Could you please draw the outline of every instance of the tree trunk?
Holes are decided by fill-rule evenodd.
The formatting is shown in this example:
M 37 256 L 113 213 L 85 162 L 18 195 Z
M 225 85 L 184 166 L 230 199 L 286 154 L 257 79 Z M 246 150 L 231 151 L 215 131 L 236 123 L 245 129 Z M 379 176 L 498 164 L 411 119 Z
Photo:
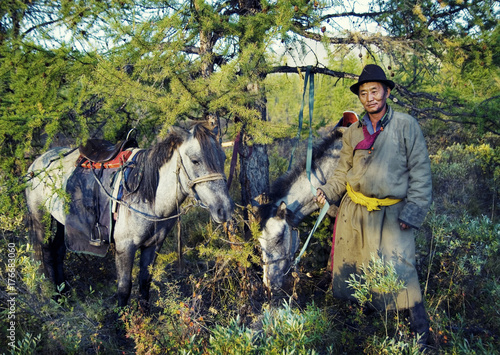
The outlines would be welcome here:
M 240 153 L 240 178 L 242 202 L 243 206 L 254 206 L 259 203 L 253 200 L 262 193 L 269 194 L 269 162 L 267 150 L 267 145 L 257 144 L 251 144 L 252 138 L 248 136 L 243 127 L 242 137 L 238 148 Z M 266 101 L 264 96 L 262 99 L 255 103 L 255 105 L 261 113 L 261 120 L 265 121 L 267 116 L 266 111 Z M 249 91 L 260 91 L 259 85 L 249 85 Z M 245 219 L 248 219 L 248 215 L 245 215 Z
M 255 205 L 253 199 L 263 193 L 269 193 L 269 163 L 266 145 L 256 144 L 249 146 L 245 144 L 243 139 L 240 143 L 240 175 L 241 193 L 242 201 L 244 206 L 251 205 Z

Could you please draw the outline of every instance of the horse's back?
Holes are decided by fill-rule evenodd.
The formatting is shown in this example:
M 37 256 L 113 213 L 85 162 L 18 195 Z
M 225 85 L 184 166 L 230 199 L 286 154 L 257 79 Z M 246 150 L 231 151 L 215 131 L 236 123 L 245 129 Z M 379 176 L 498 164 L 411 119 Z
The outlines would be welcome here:
M 75 163 L 78 158 L 79 154 L 78 150 L 74 150 L 58 147 L 50 150 L 38 157 L 31 165 L 28 170 L 28 175 L 30 179 L 27 184 L 26 191 L 26 197 L 29 210 L 32 215 L 42 213 L 41 207 L 50 212 L 55 219 L 64 224 L 65 219 L 64 208 L 64 198 L 63 194 L 65 190 L 67 181 L 75 167 Z

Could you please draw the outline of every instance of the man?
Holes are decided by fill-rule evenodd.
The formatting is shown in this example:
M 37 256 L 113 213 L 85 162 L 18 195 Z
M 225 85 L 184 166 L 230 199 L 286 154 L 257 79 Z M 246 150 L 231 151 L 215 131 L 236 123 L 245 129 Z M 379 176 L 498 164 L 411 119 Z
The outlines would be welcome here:
M 344 134 L 339 164 L 335 172 L 317 192 L 317 202 L 323 205 L 327 199 L 331 203 L 341 201 L 336 221 L 332 251 L 333 292 L 335 297 L 353 300 L 352 291 L 346 282 L 353 273 L 360 274 L 361 264 L 368 266 L 373 254 L 387 261 L 392 261 L 399 278 L 405 282 L 405 289 L 392 297 L 373 291 L 373 306 L 378 309 L 410 309 L 410 329 L 422 336 L 421 343 L 427 343 L 429 328 L 415 265 L 415 246 L 413 230 L 420 227 L 431 203 L 431 177 L 430 162 L 423 134 L 416 120 L 410 115 L 394 111 L 386 102 L 395 83 L 387 78 L 382 68 L 376 65 L 366 65 L 357 83 L 351 86 L 351 91 L 358 96 L 366 112 L 358 124 L 351 125 Z

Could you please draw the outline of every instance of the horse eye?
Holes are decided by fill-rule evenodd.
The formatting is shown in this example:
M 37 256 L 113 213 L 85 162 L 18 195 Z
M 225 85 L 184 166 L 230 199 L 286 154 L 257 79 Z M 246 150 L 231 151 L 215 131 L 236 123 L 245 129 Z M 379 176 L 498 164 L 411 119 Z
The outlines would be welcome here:
M 200 163 L 198 160 L 194 159 L 191 160 L 192 164 L 198 166 Z

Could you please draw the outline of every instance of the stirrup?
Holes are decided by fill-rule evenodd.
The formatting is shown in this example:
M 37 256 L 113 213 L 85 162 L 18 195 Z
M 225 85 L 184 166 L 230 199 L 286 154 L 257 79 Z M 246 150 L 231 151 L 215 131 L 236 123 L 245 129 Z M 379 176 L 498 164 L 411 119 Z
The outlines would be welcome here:
M 94 229 L 97 230 L 98 238 L 94 238 L 94 233 L 91 233 L 91 237 L 89 242 L 90 244 L 90 245 L 98 247 L 102 246 L 104 243 L 103 238 L 102 240 L 102 235 L 99 223 L 97 223 Z

